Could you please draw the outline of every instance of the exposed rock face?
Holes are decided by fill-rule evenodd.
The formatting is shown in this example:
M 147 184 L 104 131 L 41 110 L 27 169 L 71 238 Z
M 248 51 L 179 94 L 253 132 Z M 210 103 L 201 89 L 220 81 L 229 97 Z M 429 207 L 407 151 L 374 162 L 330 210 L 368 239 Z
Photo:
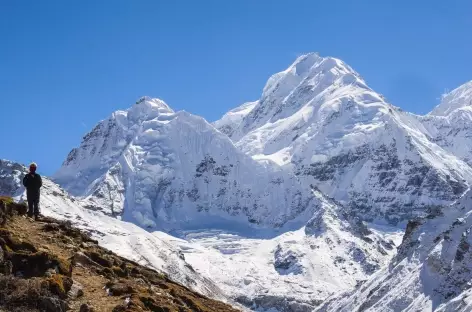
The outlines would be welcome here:
M 300 302 L 295 298 L 274 296 L 266 295 L 267 296 L 262 296 L 252 299 L 248 299 L 247 297 L 243 296 L 236 298 L 237 301 L 242 304 L 255 310 L 269 311 L 275 309 L 282 312 L 311 312 L 314 306 L 316 306 L 321 302 L 313 301 L 308 303 L 304 302 Z
M 299 258 L 291 249 L 285 250 L 279 245 L 276 250 L 274 254 L 274 267 L 280 275 L 293 274 L 302 274 L 302 267 L 299 262 Z

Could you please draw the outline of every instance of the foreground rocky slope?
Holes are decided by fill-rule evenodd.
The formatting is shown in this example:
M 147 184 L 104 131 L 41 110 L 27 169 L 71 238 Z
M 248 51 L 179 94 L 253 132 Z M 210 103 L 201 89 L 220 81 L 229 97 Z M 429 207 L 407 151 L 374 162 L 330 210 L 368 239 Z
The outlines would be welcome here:
M 37 223 L 25 217 L 26 207 L 15 203 L 11 199 L 3 197 L 0 201 L 0 217 L 2 224 L 0 231 L 0 305 L 9 311 L 47 311 L 56 312 L 69 310 L 78 311 L 230 311 L 237 311 L 225 304 L 200 295 L 172 281 L 164 275 L 121 257 L 99 246 L 97 242 L 79 230 L 74 228 L 68 223 L 45 217 Z
M 101 246 L 113 251 L 121 256 L 151 268 L 167 274 L 175 281 L 197 292 L 214 298 L 223 299 L 227 298 L 213 282 L 199 274 L 186 262 L 182 253 L 179 249 L 169 243 L 169 236 L 162 233 L 150 233 L 135 225 L 121 221 L 90 209 L 91 205 L 88 201 L 83 201 L 70 196 L 62 189 L 47 178 L 43 177 L 43 187 L 41 193 L 41 213 L 46 216 L 65 221 L 69 221 L 76 227 L 89 234 L 98 241 Z M 20 202 L 25 200 L 24 189 L 21 185 L 21 179 L 27 170 L 24 166 L 8 161 L 0 160 L 0 176 L 2 183 L 0 193 L 13 197 Z

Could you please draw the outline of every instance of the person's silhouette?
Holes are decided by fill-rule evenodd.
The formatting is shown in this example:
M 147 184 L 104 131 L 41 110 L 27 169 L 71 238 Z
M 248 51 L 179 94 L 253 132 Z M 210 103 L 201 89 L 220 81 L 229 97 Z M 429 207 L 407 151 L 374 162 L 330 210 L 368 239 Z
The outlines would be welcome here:
M 35 163 L 31 163 L 29 168 L 29 172 L 23 179 L 23 185 L 25 186 L 27 194 L 28 210 L 28 216 L 33 218 L 33 214 L 37 221 L 40 212 L 39 207 L 40 193 L 40 189 L 42 186 L 42 179 L 40 175 L 36 173 L 37 166 Z

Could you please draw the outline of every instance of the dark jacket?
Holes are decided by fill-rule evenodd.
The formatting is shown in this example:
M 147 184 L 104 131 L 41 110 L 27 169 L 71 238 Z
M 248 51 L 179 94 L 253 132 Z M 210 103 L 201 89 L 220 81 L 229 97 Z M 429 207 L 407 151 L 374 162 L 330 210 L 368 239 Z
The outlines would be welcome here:
M 27 197 L 30 199 L 39 199 L 40 193 L 40 189 L 42 186 L 42 179 L 40 175 L 35 173 L 28 173 L 23 179 L 23 184 L 25 187 L 27 191 Z

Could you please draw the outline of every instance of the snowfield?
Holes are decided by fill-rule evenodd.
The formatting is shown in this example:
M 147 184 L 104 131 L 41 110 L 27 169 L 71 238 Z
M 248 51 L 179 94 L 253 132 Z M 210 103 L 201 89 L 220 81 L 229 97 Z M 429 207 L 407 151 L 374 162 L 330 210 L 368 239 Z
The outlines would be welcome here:
M 62 166 L 44 188 L 43 209 L 45 214 L 68 220 L 92 233 L 103 245 L 124 256 L 168 273 L 174 279 L 206 295 L 236 302 L 250 310 L 270 312 L 343 311 L 472 311 L 471 282 L 470 230 L 472 167 L 472 81 L 443 96 L 441 103 L 425 116 L 408 113 L 386 101 L 383 96 L 372 90 L 357 72 L 341 60 L 311 53 L 299 57 L 286 69 L 269 78 L 259 98 L 235 108 L 213 123 L 186 112 L 175 112 L 162 100 L 143 97 L 125 111 L 118 111 L 96 125 L 69 154 Z M 0 167 L 0 192 L 21 198 L 21 166 L 4 161 Z

